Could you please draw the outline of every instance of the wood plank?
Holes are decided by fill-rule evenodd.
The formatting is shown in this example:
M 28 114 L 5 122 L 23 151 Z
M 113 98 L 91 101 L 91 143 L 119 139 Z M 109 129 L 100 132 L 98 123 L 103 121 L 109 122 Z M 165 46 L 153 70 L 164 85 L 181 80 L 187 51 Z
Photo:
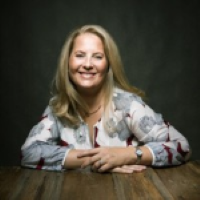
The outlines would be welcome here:
M 174 199 L 170 192 L 169 192 L 168 188 L 166 188 L 164 184 L 163 184 L 161 180 L 155 172 L 154 169 L 150 168 L 149 169 L 147 172 L 148 172 L 148 177 L 152 182 L 157 189 L 161 195 L 163 199 L 165 199 L 169 200 Z
M 126 174 L 113 174 L 114 184 L 116 189 L 118 200 L 122 200 L 143 199 L 151 199 L 155 200 L 164 199 L 172 199 L 172 197 L 168 191 L 165 187 L 161 190 L 158 190 L 158 189 L 154 183 L 155 182 L 157 177 L 159 179 L 151 168 L 149 168 L 145 171 L 140 173 Z M 160 184 L 160 181 L 156 181 L 159 182 Z
M 189 167 L 198 174 L 200 175 L 200 160 L 196 160 L 194 161 L 188 162 L 187 165 Z
M 88 170 L 73 170 L 69 172 L 66 172 L 63 182 L 62 186 L 62 190 L 61 194 L 60 199 L 75 200 L 81 200 L 79 199 L 86 200 L 116 200 L 116 195 L 113 184 L 112 176 L 110 173 L 106 173 L 102 174 L 91 172 Z
M 21 170 L 20 167 L 0 167 L 0 199 L 5 200 L 10 199 L 11 194 L 12 196 L 13 188 L 15 188 L 17 185 L 17 181 L 21 174 Z
M 34 199 L 38 199 L 36 200 L 42 199 L 46 199 L 51 200 L 59 199 L 61 185 L 62 183 L 62 173 L 58 172 L 51 172 L 43 170 L 26 169 L 22 169 L 22 172 L 20 177 L 18 180 L 17 185 L 10 198 L 10 199 L 17 200 L 15 199 L 25 200 L 30 199 L 28 200 Z
M 196 199 L 200 199 L 200 183 L 199 164 L 197 169 L 195 166 L 196 165 L 191 163 L 187 163 L 187 164 L 170 168 L 160 169 L 154 169 L 154 170 L 158 175 L 165 186 L 169 191 L 175 199 L 190 199 L 194 200 Z M 194 171 L 193 168 L 194 168 L 196 169 Z
M 37 195 L 41 198 L 39 199 L 50 200 L 58 200 L 60 198 L 61 190 L 63 182 L 64 177 L 64 173 L 56 172 L 49 172 L 45 175 L 43 184 L 41 188 L 43 187 L 43 191 L 42 189 L 41 191 L 41 195 Z M 39 198 L 37 197 L 36 199 L 38 200 Z
M 200 161 L 192 161 L 183 165 L 169 168 L 157 169 L 148 168 L 147 170 L 141 173 L 126 174 L 110 173 L 101 174 L 92 172 L 88 169 L 84 170 L 70 170 L 64 173 L 56 172 L 51 172 L 43 170 L 23 169 L 19 167 L 0 167 L 0 199 L 5 200 L 32 199 L 41 200 L 39 199 L 57 200 L 61 199 L 74 200 L 79 199 L 94 200 L 107 200 L 151 199 L 193 199 L 191 200 L 200 199 Z
M 27 199 L 27 198 L 31 200 L 32 199 L 34 199 L 36 191 L 37 191 L 37 187 L 41 186 L 40 185 L 40 178 L 39 181 L 36 173 L 40 172 L 38 170 L 26 169 L 22 169 L 22 172 L 19 179 L 18 179 L 16 188 L 14 190 L 10 199 L 12 200 L 21 199 L 19 200 Z

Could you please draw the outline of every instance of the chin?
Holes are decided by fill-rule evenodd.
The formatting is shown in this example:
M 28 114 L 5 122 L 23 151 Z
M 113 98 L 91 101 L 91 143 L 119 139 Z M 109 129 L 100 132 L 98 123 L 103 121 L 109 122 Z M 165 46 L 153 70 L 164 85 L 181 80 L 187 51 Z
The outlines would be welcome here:
M 100 87 L 95 85 L 79 85 L 78 87 L 78 91 L 89 93 L 87 92 L 91 93 L 89 92 L 94 92 L 100 89 Z

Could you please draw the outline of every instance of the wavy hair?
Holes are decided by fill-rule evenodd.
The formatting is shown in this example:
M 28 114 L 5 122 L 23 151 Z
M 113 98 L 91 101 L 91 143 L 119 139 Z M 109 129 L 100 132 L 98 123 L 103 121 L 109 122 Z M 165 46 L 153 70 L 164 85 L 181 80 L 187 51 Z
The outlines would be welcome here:
M 81 108 L 85 114 L 88 112 L 88 106 L 83 100 L 75 88 L 70 80 L 68 73 L 69 67 L 69 58 L 73 48 L 74 42 L 79 35 L 86 33 L 90 33 L 94 34 L 100 38 L 103 44 L 105 53 L 107 59 L 109 70 L 103 87 L 105 92 L 104 98 L 105 106 L 105 113 L 109 114 L 110 106 L 112 99 L 113 92 L 114 86 L 125 90 L 131 92 L 138 94 L 139 96 L 143 96 L 143 92 L 140 90 L 132 86 L 128 81 L 125 75 L 124 69 L 122 63 L 120 54 L 116 44 L 111 35 L 102 27 L 98 25 L 85 25 L 73 31 L 67 38 L 62 48 L 55 77 L 54 76 L 52 87 L 52 93 L 53 97 L 50 101 L 50 105 L 52 108 L 56 116 L 72 125 L 78 125 L 80 122 L 79 115 L 77 111 L 77 107 Z

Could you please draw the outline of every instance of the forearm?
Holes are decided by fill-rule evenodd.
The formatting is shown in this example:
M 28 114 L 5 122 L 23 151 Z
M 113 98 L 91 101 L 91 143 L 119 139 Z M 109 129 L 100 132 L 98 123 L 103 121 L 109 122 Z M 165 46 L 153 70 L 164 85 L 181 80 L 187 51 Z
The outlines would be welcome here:
M 87 157 L 83 157 L 79 158 L 76 156 L 84 150 L 76 149 L 71 149 L 68 153 L 68 154 L 65 159 L 64 164 L 64 168 L 67 169 L 73 169 L 80 168 L 83 162 L 84 162 L 89 158 Z
M 65 154 L 68 149 L 67 147 L 63 147 L 56 145 L 50 145 L 44 142 L 34 142 L 33 144 L 25 148 L 22 148 L 21 150 L 22 156 L 21 161 L 21 165 L 27 167 L 39 169 L 43 169 L 50 170 L 54 171 L 54 170 L 58 171 L 62 170 L 62 161 L 64 158 Z
M 122 148 L 117 148 L 122 150 L 120 151 L 122 152 L 117 152 L 119 153 L 115 155 L 122 159 L 122 165 L 135 165 L 137 161 L 136 148 L 137 147 L 129 146 L 128 147 Z M 140 146 L 139 148 L 141 149 L 143 153 L 140 161 L 138 165 L 151 165 L 153 160 L 153 156 L 151 152 L 148 147 L 144 146 Z
M 154 156 L 153 155 L 153 160 L 152 165 L 157 167 L 161 166 L 165 166 L 178 165 L 185 163 L 189 158 L 191 153 L 191 149 L 190 151 L 188 144 L 184 145 L 184 143 L 176 142 L 177 141 L 172 142 L 168 141 L 170 142 L 152 142 L 145 145 L 148 146 L 148 147 L 152 152 Z

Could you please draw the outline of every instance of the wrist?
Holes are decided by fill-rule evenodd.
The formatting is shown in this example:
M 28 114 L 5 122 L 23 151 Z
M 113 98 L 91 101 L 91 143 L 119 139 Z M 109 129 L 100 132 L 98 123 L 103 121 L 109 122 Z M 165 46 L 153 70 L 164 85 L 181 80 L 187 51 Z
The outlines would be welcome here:
M 135 164 L 138 165 L 140 164 L 142 159 L 143 153 L 142 149 L 138 146 L 135 147 L 136 160 Z
M 87 158 L 87 157 L 78 158 L 77 155 L 83 150 L 71 149 L 67 155 L 65 159 L 64 166 L 67 169 L 75 169 L 80 168 Z
M 137 159 L 137 157 L 135 151 L 136 151 L 135 147 L 131 146 L 128 146 L 129 152 L 128 150 L 128 155 L 127 155 L 129 159 L 127 163 L 127 164 L 134 165 L 136 163 Z

